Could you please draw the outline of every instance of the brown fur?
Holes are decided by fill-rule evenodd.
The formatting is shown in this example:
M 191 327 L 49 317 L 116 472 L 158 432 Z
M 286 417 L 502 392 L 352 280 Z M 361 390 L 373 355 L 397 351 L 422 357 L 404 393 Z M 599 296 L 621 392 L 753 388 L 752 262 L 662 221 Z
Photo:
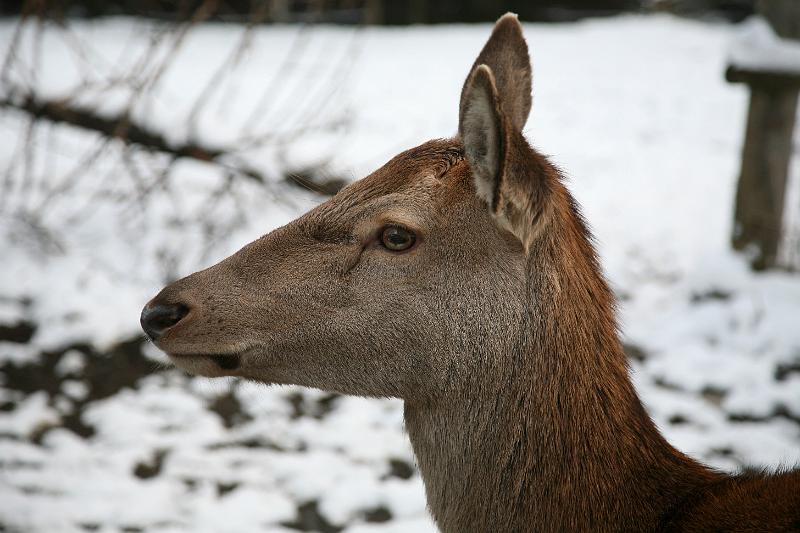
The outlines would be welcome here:
M 206 376 L 234 375 L 269 383 L 292 383 L 357 395 L 404 398 L 406 426 L 424 479 L 431 512 L 442 531 L 797 531 L 800 527 L 800 472 L 729 476 L 710 470 L 671 447 L 657 431 L 633 389 L 617 330 L 613 296 L 600 272 L 591 237 L 557 169 L 529 145 L 520 132 L 530 109 L 530 71 L 527 49 L 516 17 L 505 15 L 499 22 L 466 81 L 461 99 L 459 139 L 433 141 L 398 155 L 383 167 L 289 225 L 268 234 L 217 265 L 168 286 L 144 310 L 180 304 L 189 312 L 158 335 L 157 343 L 183 369 Z M 401 224 L 417 233 L 417 245 L 397 254 L 379 245 L 380 232 L 388 224 Z

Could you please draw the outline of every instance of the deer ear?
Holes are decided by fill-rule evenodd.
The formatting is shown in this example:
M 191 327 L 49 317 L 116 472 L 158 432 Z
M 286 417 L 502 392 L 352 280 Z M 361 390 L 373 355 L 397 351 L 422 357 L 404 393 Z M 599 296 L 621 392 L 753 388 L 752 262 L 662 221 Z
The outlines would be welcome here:
M 520 23 L 514 13 L 506 13 L 496 23 L 490 36 L 473 65 L 462 90 L 461 107 L 463 111 L 465 97 L 470 80 L 480 65 L 487 65 L 494 76 L 497 92 L 510 126 L 517 131 L 522 131 L 531 110 L 531 96 L 532 76 L 530 58 Z
M 534 222 L 542 206 L 543 184 L 530 178 L 530 173 L 521 168 L 520 157 L 528 149 L 521 132 L 531 108 L 531 71 L 527 47 L 522 36 L 521 27 L 515 15 L 507 14 L 498 21 L 489 40 L 480 54 L 462 89 L 459 114 L 459 135 L 474 179 L 476 194 L 487 203 L 497 222 L 518 237 L 527 250 L 533 234 Z
M 464 145 L 466 157 L 472 170 L 478 196 L 487 202 L 494 213 L 499 214 L 502 181 L 507 181 L 504 172 L 509 142 L 515 134 L 521 132 L 531 109 L 531 73 L 530 60 L 520 24 L 515 14 L 507 13 L 498 20 L 489 39 L 480 53 L 466 80 L 461 93 L 459 116 L 459 135 Z
M 507 125 L 501 109 L 495 79 L 490 68 L 485 65 L 478 65 L 472 72 L 465 85 L 462 93 L 460 113 L 459 132 L 475 183 L 477 195 L 485 201 L 493 211 L 497 210 L 505 164 L 507 143 Z

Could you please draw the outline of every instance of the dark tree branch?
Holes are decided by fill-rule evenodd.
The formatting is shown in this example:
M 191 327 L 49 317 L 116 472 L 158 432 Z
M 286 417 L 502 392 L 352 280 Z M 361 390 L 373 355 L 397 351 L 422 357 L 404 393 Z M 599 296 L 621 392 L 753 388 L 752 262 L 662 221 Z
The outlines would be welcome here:
M 168 142 L 164 136 L 132 121 L 127 116 L 107 117 L 100 116 L 87 109 L 72 107 L 62 102 L 41 100 L 30 94 L 20 98 L 0 98 L 0 107 L 23 111 L 35 119 L 44 119 L 57 123 L 63 123 L 99 133 L 105 137 L 119 139 L 126 143 L 161 152 L 180 158 L 190 158 L 202 161 L 213 162 L 260 183 L 266 183 L 264 175 L 256 169 L 243 165 L 232 166 L 221 161 L 222 156 L 230 155 L 226 150 L 193 142 L 177 144 Z
M 29 94 L 22 97 L 0 98 L 0 108 L 7 108 L 25 112 L 35 120 L 42 119 L 57 123 L 62 123 L 99 133 L 107 138 L 116 138 L 130 145 L 136 145 L 149 150 L 159 151 L 177 158 L 188 158 L 215 163 L 235 173 L 262 184 L 267 182 L 266 177 L 258 170 L 238 161 L 234 154 L 224 148 L 213 147 L 194 142 L 175 144 L 168 141 L 161 134 L 134 122 L 128 116 L 102 117 L 85 108 L 73 107 L 62 101 L 51 101 L 39 99 Z M 286 177 L 288 182 L 324 195 L 334 195 L 346 183 L 338 179 L 318 180 L 311 177 L 314 172 L 310 170 L 300 175 L 290 174 Z M 222 161 L 226 156 L 230 162 Z
M 196 143 L 174 144 L 167 141 L 162 135 L 136 123 L 124 116 L 114 117 L 102 117 L 89 110 L 70 106 L 61 102 L 41 100 L 32 95 L 27 95 L 21 98 L 0 98 L 0 107 L 10 108 L 23 111 L 37 119 L 46 119 L 52 122 L 64 123 L 100 133 L 105 136 L 119 139 L 127 143 L 136 144 L 148 149 L 161 151 L 179 157 L 188 157 L 204 161 L 212 161 L 225 154 L 224 150 L 200 145 Z

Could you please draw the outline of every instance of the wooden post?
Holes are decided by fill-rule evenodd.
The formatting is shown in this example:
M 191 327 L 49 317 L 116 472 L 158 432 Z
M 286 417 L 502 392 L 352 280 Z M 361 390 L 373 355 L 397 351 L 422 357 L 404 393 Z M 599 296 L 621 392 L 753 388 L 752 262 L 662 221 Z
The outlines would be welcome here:
M 792 134 L 794 129 L 798 95 L 797 89 L 752 84 L 741 170 L 736 194 L 733 239 L 733 248 L 751 253 L 751 264 L 755 270 L 761 270 L 775 266 L 781 234 L 783 219 L 784 196 L 792 147 Z
M 726 73 L 727 81 L 748 83 L 751 92 L 741 169 L 736 196 L 732 242 L 734 248 L 750 254 L 752 267 L 757 271 L 777 266 L 778 250 L 781 238 L 786 184 L 792 149 L 792 142 L 800 83 L 800 74 L 741 69 L 731 65 Z M 783 38 L 800 37 L 800 17 L 800 0 L 760 0 L 759 9 Z

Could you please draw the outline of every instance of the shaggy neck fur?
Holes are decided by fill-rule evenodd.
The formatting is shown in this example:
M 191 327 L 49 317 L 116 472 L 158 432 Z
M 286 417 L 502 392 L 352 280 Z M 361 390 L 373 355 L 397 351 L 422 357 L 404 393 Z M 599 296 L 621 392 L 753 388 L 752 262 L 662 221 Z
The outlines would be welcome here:
M 654 530 L 664 526 L 695 489 L 715 479 L 716 475 L 671 447 L 661 436 L 646 413 L 633 388 L 615 322 L 612 295 L 597 266 L 595 254 L 581 220 L 567 192 L 558 186 L 564 208 L 555 214 L 551 230 L 529 250 L 527 323 L 521 329 L 517 347 L 452 395 L 425 406 L 406 405 L 406 423 L 426 487 L 429 505 L 437 524 L 444 532 L 491 531 L 605 531 L 629 529 Z

